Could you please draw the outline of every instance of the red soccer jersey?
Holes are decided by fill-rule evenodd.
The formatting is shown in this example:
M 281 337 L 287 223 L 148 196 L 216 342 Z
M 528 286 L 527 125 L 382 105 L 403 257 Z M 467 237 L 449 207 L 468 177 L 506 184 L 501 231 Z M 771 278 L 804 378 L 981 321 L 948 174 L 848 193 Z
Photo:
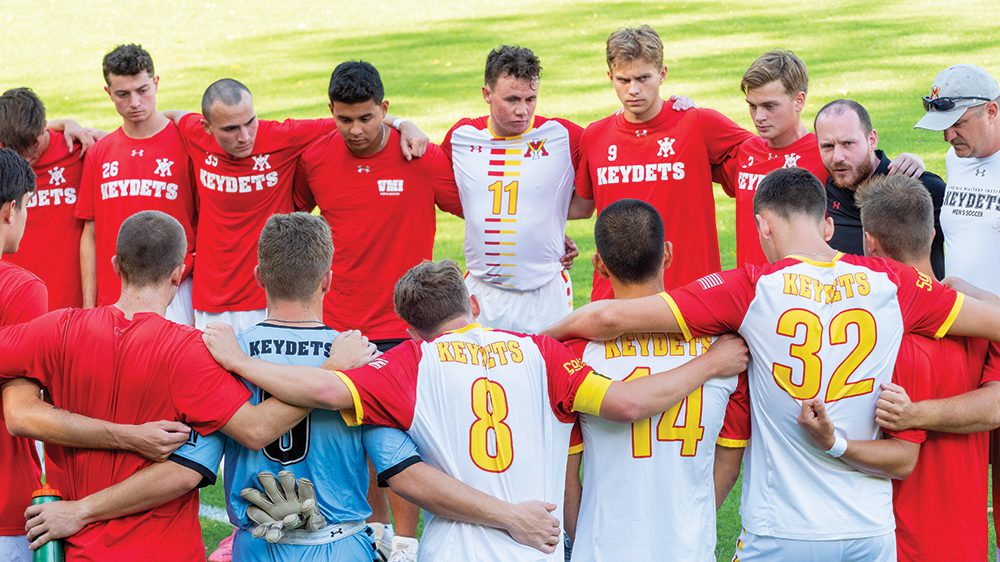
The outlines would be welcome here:
M 40 486 L 41 467 L 33 441 L 25 438 L 13 437 L 8 433 L 3 415 L 2 402 L 0 402 L 0 456 L 6 468 L 0 472 L 0 536 L 24 535 L 24 511 L 30 503 L 32 492 Z M 0 260 L 0 326 L 10 326 L 30 321 L 45 313 L 47 309 L 46 287 L 39 278 L 19 266 Z
M 739 147 L 735 157 L 727 160 L 723 166 L 715 169 L 714 177 L 723 187 L 727 194 L 736 199 L 735 217 L 737 250 L 737 266 L 748 264 L 764 265 L 767 260 L 760 246 L 753 210 L 753 198 L 759 183 L 767 173 L 779 168 L 798 167 L 806 169 L 818 177 L 821 183 L 825 183 L 827 174 L 819 153 L 817 138 L 814 133 L 808 133 L 789 146 L 778 149 L 768 147 L 766 140 L 756 135 L 748 137 Z
M 922 444 L 916 468 L 906 480 L 892 482 L 898 557 L 899 561 L 944 560 L 959 562 L 985 560 L 988 548 L 988 533 L 982 517 L 987 508 L 987 467 L 989 460 L 989 432 L 962 434 L 916 431 L 909 437 L 900 437 Z M 945 398 L 969 392 L 987 382 L 1000 380 L 1000 369 L 995 360 L 1000 347 L 980 339 L 949 337 L 939 340 L 913 336 L 904 339 L 896 365 L 895 382 L 904 387 L 912 401 L 933 398 Z M 988 352 L 994 358 L 989 368 L 984 369 Z
M 292 193 L 296 160 L 308 144 L 334 128 L 334 120 L 286 120 L 281 122 L 260 120 L 252 154 L 245 158 L 235 158 L 222 150 L 212 135 L 205 130 L 199 114 L 187 114 L 180 120 L 179 129 L 195 171 L 201 218 L 197 241 L 198 260 L 204 264 L 194 279 L 193 308 L 207 312 L 241 311 L 261 309 L 266 307 L 264 291 L 254 281 L 253 270 L 257 263 L 256 254 L 258 237 L 267 219 L 273 214 L 294 211 Z
M 78 307 L 82 306 L 80 263 L 80 240 L 83 222 L 75 217 L 75 208 L 78 197 L 83 164 L 78 151 L 68 152 L 62 132 L 49 130 L 49 147 L 33 165 L 36 176 L 36 192 L 31 198 L 28 205 L 30 215 L 17 253 L 5 257 L 10 261 L 27 269 L 42 279 L 48 291 L 48 305 L 50 310 L 69 307 Z
M 130 321 L 116 307 L 101 307 L 89 310 L 67 309 L 52 312 L 30 323 L 0 330 L 0 379 L 21 376 L 33 377 L 48 389 L 56 406 L 86 416 L 126 424 L 139 424 L 164 419 L 183 421 L 204 435 L 220 429 L 250 397 L 248 389 L 214 362 L 196 329 L 176 324 L 152 313 L 138 313 Z M 67 540 L 67 555 L 70 560 L 104 561 L 111 560 L 204 560 L 204 548 L 198 522 L 198 494 L 195 490 L 177 499 L 142 513 L 90 525 Z M 48 452 L 66 471 L 63 498 L 77 500 L 121 481 L 152 463 L 130 452 L 49 447 Z
M 196 212 L 196 197 L 193 188 L 190 162 L 181 142 L 177 126 L 171 122 L 162 130 L 150 138 L 136 139 L 128 137 L 121 128 L 108 135 L 88 151 L 84 165 L 80 197 L 76 209 L 76 217 L 88 221 L 94 221 L 97 279 L 97 307 L 115 303 L 120 295 L 121 283 L 111 264 L 111 258 L 116 252 L 117 237 L 122 223 L 133 214 L 147 210 L 161 211 L 177 219 L 184 228 L 188 244 L 188 250 L 185 260 L 186 274 L 190 274 L 193 268 Z
M 712 166 L 721 164 L 751 134 L 718 112 L 701 108 L 678 112 L 672 109 L 672 102 L 665 102 L 659 114 L 645 123 L 629 123 L 621 113 L 613 115 L 589 125 L 581 138 L 581 162 L 577 169 L 576 190 L 581 197 L 594 200 L 598 213 L 616 200 L 631 198 L 644 200 L 657 208 L 665 225 L 665 239 L 673 243 L 674 266 L 665 271 L 664 282 L 667 288 L 673 288 L 721 269 L 712 182 Z M 591 298 L 595 300 L 613 297 L 611 283 L 595 274 Z
M 393 291 L 396 281 L 413 266 L 432 258 L 436 222 L 435 205 L 460 216 L 461 206 L 450 162 L 438 146 L 430 144 L 424 157 L 407 162 L 398 148 L 399 134 L 392 129 L 384 150 L 370 156 L 360 158 L 351 152 L 338 132 L 331 133 L 314 142 L 302 155 L 297 183 L 309 187 L 297 196 L 296 207 L 310 210 L 317 205 L 331 228 L 335 250 L 332 265 L 333 281 L 324 301 L 324 323 L 338 330 L 358 329 L 373 340 L 407 338 L 406 325 L 393 311 Z

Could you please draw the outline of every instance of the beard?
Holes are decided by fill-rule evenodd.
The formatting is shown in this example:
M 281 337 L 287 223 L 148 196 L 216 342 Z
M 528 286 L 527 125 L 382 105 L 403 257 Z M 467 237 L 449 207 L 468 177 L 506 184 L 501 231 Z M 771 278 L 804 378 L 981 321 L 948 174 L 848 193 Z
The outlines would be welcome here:
M 831 172 L 834 185 L 839 188 L 854 191 L 871 176 L 875 168 L 875 164 L 871 158 L 867 158 L 856 166 L 850 169 L 848 177 L 841 179 Z

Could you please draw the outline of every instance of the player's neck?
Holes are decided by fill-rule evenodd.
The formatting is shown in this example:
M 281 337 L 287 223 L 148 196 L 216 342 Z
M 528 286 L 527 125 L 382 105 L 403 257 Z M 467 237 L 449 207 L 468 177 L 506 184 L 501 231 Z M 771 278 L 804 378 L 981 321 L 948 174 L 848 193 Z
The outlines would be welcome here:
M 123 121 L 122 130 L 126 136 L 133 139 L 146 139 L 154 136 L 165 128 L 170 122 L 168 118 L 161 112 L 154 112 L 150 118 L 138 123 L 127 121 Z
M 121 295 L 115 307 L 122 311 L 128 319 L 132 319 L 136 313 L 155 313 L 165 317 L 166 310 L 176 291 L 169 283 L 138 288 L 129 286 L 123 281 Z
M 370 145 L 364 148 L 356 150 L 348 144 L 348 148 L 355 156 L 364 157 L 373 155 L 380 152 L 384 149 L 391 134 L 389 131 L 387 126 L 383 123 L 381 128 L 381 132 L 378 138 Z
M 301 324 L 311 322 L 322 324 L 322 295 L 317 299 L 313 299 L 309 303 L 304 302 L 274 299 L 269 296 L 266 300 L 267 306 L 267 321 L 276 323 Z
M 774 149 L 779 149 L 784 148 L 793 144 L 808 134 L 808 130 L 804 124 L 799 120 L 795 128 L 791 128 L 787 131 L 772 139 L 768 139 L 767 142 L 768 147 Z
M 645 112 L 638 114 L 632 112 L 625 108 L 624 107 L 623 115 L 626 121 L 633 123 L 644 123 L 653 119 L 659 114 L 663 106 L 664 102 L 663 98 L 658 98 Z
M 921 259 L 904 261 L 899 259 L 898 261 L 915 269 L 919 272 L 933 279 L 937 279 L 932 267 L 929 254 Z
M 474 322 L 473 318 L 469 315 L 464 314 L 447 321 L 440 326 L 435 331 L 434 337 L 441 335 L 443 333 L 461 329 Z
M 48 129 L 45 129 L 42 135 L 39 140 L 39 144 L 37 152 L 37 158 L 40 158 L 47 150 L 51 142 L 51 135 Z
M 646 283 L 628 284 L 612 279 L 611 281 L 614 292 L 615 299 L 628 299 L 644 297 L 658 294 L 664 291 L 661 272 L 655 280 Z

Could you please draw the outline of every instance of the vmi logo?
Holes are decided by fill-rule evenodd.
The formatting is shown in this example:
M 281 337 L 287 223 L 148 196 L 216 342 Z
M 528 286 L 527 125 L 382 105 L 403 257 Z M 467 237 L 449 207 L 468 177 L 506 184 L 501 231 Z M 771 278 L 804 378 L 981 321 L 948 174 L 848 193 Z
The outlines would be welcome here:
M 547 139 L 543 139 L 539 140 L 535 140 L 528 142 L 528 148 L 523 157 L 529 157 L 533 159 L 538 159 L 549 154 L 544 146 Z
M 397 196 L 403 193 L 403 180 L 378 180 L 378 184 L 379 194 L 383 196 Z

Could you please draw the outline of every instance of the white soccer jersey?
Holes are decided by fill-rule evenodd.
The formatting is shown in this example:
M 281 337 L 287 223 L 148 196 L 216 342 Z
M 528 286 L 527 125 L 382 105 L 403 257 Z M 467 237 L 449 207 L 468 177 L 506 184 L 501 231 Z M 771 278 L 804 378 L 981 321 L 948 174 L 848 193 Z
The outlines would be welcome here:
M 981 288 L 1000 295 L 1000 272 L 995 265 L 1000 262 L 1000 151 L 986 158 L 958 158 L 953 147 L 946 155 L 947 185 L 940 220 L 945 239 L 945 270 L 948 276 L 957 276 Z
M 584 442 L 583 481 L 584 485 L 572 560 L 576 562 L 640 560 L 672 560 L 688 562 L 714 562 L 716 538 L 714 467 L 716 441 L 725 446 L 743 447 L 749 436 L 749 418 L 745 377 L 713 378 L 664 414 L 626 425 L 590 415 L 579 416 Z M 700 337 L 685 343 L 682 334 L 628 334 L 606 342 L 589 342 L 572 348 L 581 351 L 585 362 L 612 380 L 628 380 L 679 367 L 707 350 L 714 338 Z
M 486 329 L 474 323 L 461 330 L 446 333 L 429 342 L 405 342 L 363 368 L 340 374 L 355 396 L 355 410 L 342 412 L 348 424 L 372 423 L 405 429 L 417 445 L 423 460 L 471 486 L 511 503 L 538 499 L 561 506 L 553 515 L 561 520 L 568 446 L 576 411 L 597 412 L 610 381 L 594 373 L 565 346 L 545 336 L 530 336 Z M 421 542 L 420 559 L 439 561 L 562 561 L 562 546 L 549 556 L 515 542 L 505 532 L 428 515 Z
M 810 540 L 853 539 L 880 535 L 894 530 L 890 480 L 864 474 L 817 448 L 797 423 L 802 401 L 814 398 L 823 400 L 834 425 L 850 439 L 876 439 L 880 433 L 873 417 L 880 385 L 889 381 L 903 333 L 941 337 L 950 326 L 963 301 L 957 293 L 913 269 L 890 260 L 837 254 L 832 262 L 817 262 L 791 257 L 761 268 L 750 266 L 709 276 L 664 295 L 687 337 L 737 331 L 746 339 L 752 355 L 749 372 L 753 438 L 743 476 L 742 524 L 750 533 L 789 539 Z
M 574 187 L 574 167 L 579 159 L 578 141 L 583 129 L 569 121 L 535 116 L 527 131 L 518 137 L 496 137 L 489 128 L 488 117 L 460 120 L 447 134 L 441 146 L 452 161 L 465 219 L 465 254 L 467 271 L 481 280 L 504 288 L 522 291 L 533 290 L 551 281 L 562 269 L 559 259 L 564 253 L 564 239 L 567 214 Z

